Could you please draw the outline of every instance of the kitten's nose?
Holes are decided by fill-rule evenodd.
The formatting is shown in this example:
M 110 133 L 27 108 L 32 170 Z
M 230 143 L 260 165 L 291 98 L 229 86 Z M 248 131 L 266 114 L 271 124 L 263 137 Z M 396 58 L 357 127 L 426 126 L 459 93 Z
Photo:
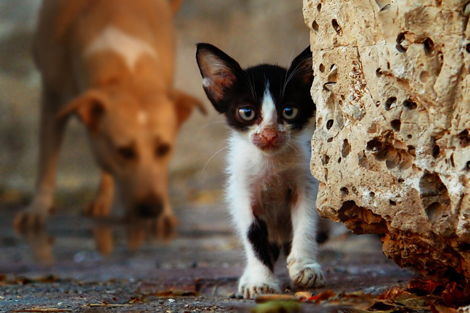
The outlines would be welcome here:
M 262 135 L 266 140 L 268 143 L 272 143 L 273 142 L 277 139 L 278 135 L 278 133 L 276 129 L 274 129 L 268 128 L 270 129 L 265 129 L 262 133 Z

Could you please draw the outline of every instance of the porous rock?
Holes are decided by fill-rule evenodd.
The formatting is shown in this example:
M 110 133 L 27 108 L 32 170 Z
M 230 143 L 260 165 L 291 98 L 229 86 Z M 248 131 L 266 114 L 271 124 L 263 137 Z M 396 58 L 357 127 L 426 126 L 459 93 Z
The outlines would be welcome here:
M 384 254 L 402 267 L 416 267 L 423 275 L 453 280 L 468 286 L 470 281 L 470 180 L 470 28 L 468 24 L 470 12 L 470 1 L 454 0 L 395 1 L 387 0 L 304 0 L 304 19 L 310 29 L 315 79 L 312 88 L 312 97 L 317 106 L 316 129 L 312 142 L 313 149 L 311 167 L 313 175 L 321 182 L 316 206 L 322 217 L 342 222 L 355 233 L 373 233 L 382 235 Z

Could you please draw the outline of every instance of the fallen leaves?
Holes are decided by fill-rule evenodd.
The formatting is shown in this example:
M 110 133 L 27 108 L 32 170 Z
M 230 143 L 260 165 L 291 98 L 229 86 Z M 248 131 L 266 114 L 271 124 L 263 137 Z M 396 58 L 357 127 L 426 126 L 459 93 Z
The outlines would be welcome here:
M 296 312 L 300 307 L 292 306 L 286 307 L 286 303 L 294 303 L 315 304 L 327 307 L 338 307 L 356 312 L 380 312 L 384 313 L 395 312 L 409 312 L 424 311 L 436 313 L 453 313 L 457 312 L 456 307 L 470 304 L 470 297 L 465 296 L 463 287 L 454 282 L 445 284 L 423 279 L 419 279 L 408 282 L 407 287 L 395 287 L 391 288 L 377 296 L 360 292 L 342 293 L 338 293 L 328 290 L 315 295 L 305 291 L 298 292 L 294 295 L 285 294 L 263 295 L 256 297 L 255 301 L 262 304 L 258 306 L 252 312 Z

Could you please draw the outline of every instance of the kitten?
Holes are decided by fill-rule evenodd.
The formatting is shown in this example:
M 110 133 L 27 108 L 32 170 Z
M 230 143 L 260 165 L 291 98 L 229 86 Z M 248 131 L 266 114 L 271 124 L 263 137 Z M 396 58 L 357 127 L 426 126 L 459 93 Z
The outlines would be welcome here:
M 287 256 L 287 265 L 292 282 L 304 287 L 316 287 L 324 285 L 325 281 L 321 268 L 317 261 L 317 244 L 315 239 L 317 214 L 314 208 L 318 184 L 309 172 L 310 152 L 309 142 L 312 136 L 315 107 L 310 95 L 310 88 L 313 82 L 312 55 L 309 47 L 294 59 L 289 69 L 271 65 L 260 65 L 243 70 L 235 60 L 217 48 L 209 44 L 202 43 L 197 45 L 196 59 L 203 79 L 203 87 L 209 99 L 217 111 L 224 114 L 228 124 L 233 130 L 229 140 L 227 201 L 234 223 L 243 243 L 248 263 L 239 283 L 239 293 L 246 298 L 251 298 L 258 294 L 281 292 L 279 283 L 274 273 L 274 266 L 282 248 Z

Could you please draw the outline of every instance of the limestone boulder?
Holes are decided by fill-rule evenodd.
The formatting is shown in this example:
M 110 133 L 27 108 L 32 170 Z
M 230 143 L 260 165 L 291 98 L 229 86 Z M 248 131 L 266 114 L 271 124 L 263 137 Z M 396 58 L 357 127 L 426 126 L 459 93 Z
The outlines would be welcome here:
M 322 217 L 342 222 L 355 233 L 373 233 L 382 235 L 384 254 L 402 267 L 415 267 L 425 275 L 453 280 L 468 286 L 470 281 L 470 31 L 469 23 L 470 1 L 454 0 L 425 0 L 421 1 L 363 0 L 346 1 L 328 0 L 304 0 L 304 19 L 310 31 L 315 79 L 312 88 L 312 97 L 317 106 L 316 131 L 313 137 L 311 169 L 314 176 L 321 182 L 316 206 Z

